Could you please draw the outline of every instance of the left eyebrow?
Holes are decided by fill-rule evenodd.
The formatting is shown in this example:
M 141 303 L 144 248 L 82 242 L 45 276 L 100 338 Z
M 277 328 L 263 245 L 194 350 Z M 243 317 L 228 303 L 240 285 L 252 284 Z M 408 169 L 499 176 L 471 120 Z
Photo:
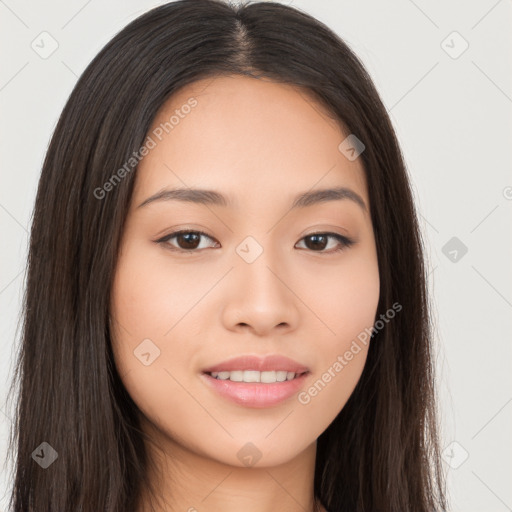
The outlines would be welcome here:
M 313 191 L 308 191 L 297 196 L 293 202 L 292 209 L 306 207 L 318 203 L 339 200 L 345 200 L 347 199 L 357 204 L 366 212 L 367 208 L 366 204 L 360 195 L 353 190 L 346 187 L 338 187 L 336 188 L 324 189 Z
M 151 196 L 138 205 L 138 209 L 153 202 L 175 200 L 199 204 L 212 205 L 227 207 L 233 204 L 228 198 L 219 192 L 213 190 L 186 188 L 178 188 L 176 189 L 164 189 Z M 295 197 L 292 204 L 291 209 L 302 208 L 310 206 L 318 203 L 339 200 L 349 200 L 357 204 L 367 213 L 367 206 L 361 196 L 354 191 L 346 187 L 332 188 L 304 192 Z

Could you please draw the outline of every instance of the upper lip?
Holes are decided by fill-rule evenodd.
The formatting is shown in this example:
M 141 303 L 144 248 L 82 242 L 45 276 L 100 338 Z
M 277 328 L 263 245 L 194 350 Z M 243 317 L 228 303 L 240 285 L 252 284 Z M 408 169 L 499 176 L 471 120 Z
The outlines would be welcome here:
M 279 355 L 272 355 L 261 357 L 250 355 L 246 355 L 227 360 L 203 370 L 204 373 L 210 373 L 214 372 L 243 370 L 270 371 L 284 371 L 298 373 L 303 373 L 309 371 L 307 367 L 287 357 Z

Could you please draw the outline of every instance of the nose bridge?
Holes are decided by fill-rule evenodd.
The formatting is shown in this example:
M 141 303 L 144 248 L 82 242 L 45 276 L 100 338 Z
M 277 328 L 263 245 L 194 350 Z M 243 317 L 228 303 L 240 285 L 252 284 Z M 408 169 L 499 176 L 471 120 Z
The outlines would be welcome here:
M 254 298 L 261 294 L 265 300 L 268 301 L 277 296 L 281 299 L 287 299 L 286 294 L 283 289 L 284 285 L 282 281 L 287 279 L 284 275 L 279 279 L 278 277 L 279 273 L 284 273 L 284 267 L 282 257 L 279 253 L 278 249 L 271 247 L 271 237 L 266 237 L 261 241 L 257 240 L 254 236 L 248 236 L 237 246 L 236 251 L 240 259 L 237 265 L 237 276 L 252 294 Z
M 237 291 L 231 297 L 231 303 L 226 309 L 235 315 L 229 316 L 227 322 L 238 324 L 242 323 L 252 326 L 256 331 L 263 332 L 282 324 L 294 325 L 298 318 L 296 298 L 286 284 L 289 279 L 287 271 L 278 248 L 271 248 L 271 237 L 266 237 L 265 242 L 261 242 L 254 237 L 248 236 L 236 248 L 238 261 L 235 268 L 233 277 L 237 280 L 236 287 Z

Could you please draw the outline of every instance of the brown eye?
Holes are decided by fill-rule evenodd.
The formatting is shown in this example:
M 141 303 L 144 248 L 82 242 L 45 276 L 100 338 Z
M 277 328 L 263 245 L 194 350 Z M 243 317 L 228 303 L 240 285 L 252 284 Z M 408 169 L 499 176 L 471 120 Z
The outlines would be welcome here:
M 315 249 L 324 250 L 327 245 L 329 236 L 328 238 L 327 236 L 320 234 L 314 234 L 316 235 L 311 235 L 305 238 L 306 241 L 305 244 L 309 249 Z
M 205 233 L 200 231 L 184 230 L 173 232 L 158 240 L 157 243 L 169 245 L 171 250 L 184 251 L 195 251 L 206 247 L 199 247 L 202 237 L 213 241 L 214 239 Z M 169 242 L 173 239 L 176 239 L 176 245 Z
M 181 233 L 176 236 L 176 242 L 180 248 L 189 250 L 192 249 L 196 249 L 199 244 L 200 239 L 202 235 L 195 233 Z
M 328 253 L 337 252 L 349 247 L 355 243 L 353 240 L 335 233 L 315 233 L 308 235 L 301 240 L 305 241 L 306 248 L 311 250 L 314 252 L 323 252 Z M 325 250 L 329 243 L 329 239 L 333 239 L 338 242 L 338 246 L 330 249 L 332 250 Z

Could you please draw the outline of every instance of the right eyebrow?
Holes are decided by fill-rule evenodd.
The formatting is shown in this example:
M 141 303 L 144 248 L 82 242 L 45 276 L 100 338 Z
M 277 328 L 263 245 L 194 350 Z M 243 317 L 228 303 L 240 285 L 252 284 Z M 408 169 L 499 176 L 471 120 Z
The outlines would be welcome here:
M 211 190 L 187 188 L 178 188 L 174 189 L 165 189 L 158 192 L 148 198 L 138 205 L 138 209 L 156 201 L 166 201 L 175 200 L 194 203 L 215 205 L 227 207 L 231 204 L 227 198 L 219 192 Z

